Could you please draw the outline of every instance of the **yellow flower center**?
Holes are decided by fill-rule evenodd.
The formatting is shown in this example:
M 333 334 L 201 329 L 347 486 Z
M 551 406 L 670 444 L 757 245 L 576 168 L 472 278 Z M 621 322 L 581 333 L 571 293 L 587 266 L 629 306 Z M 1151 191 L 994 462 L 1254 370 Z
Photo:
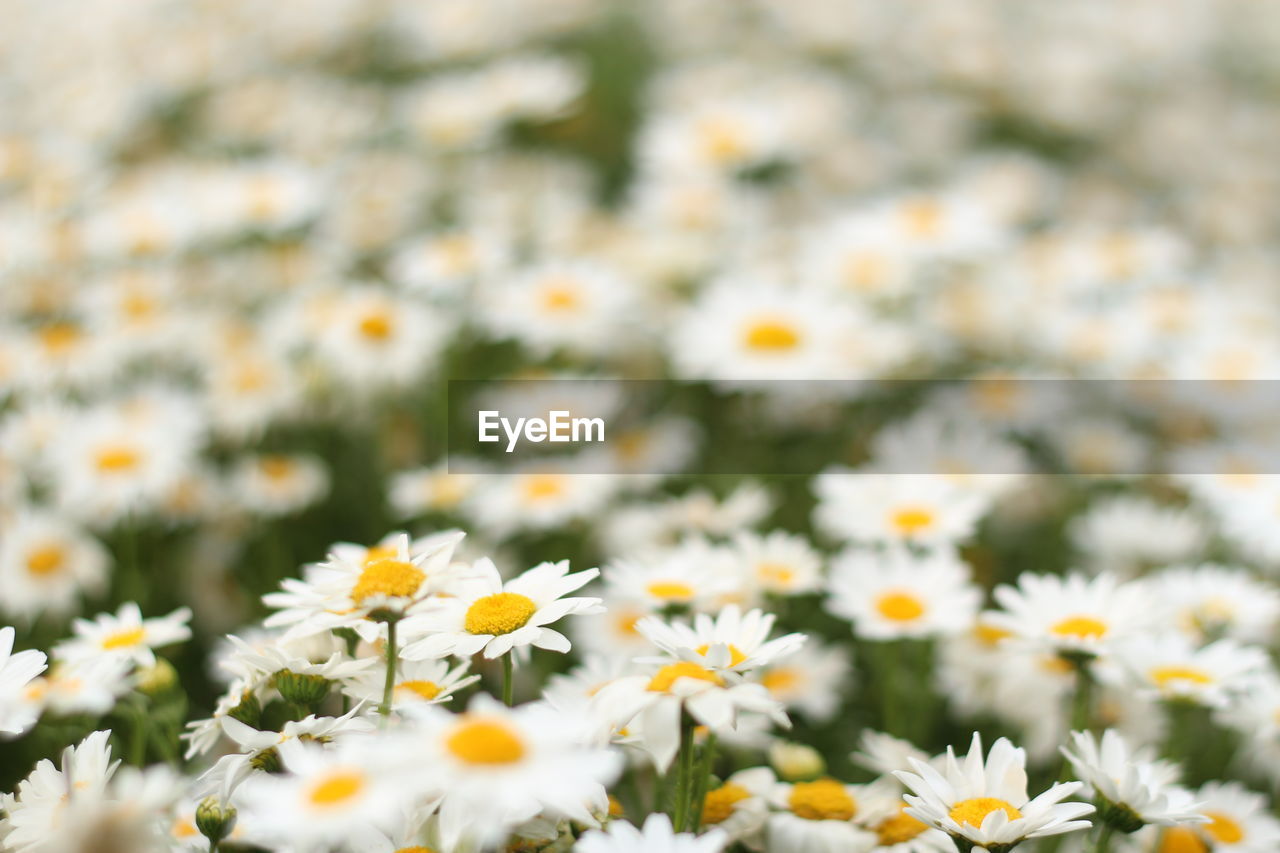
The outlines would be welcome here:
M 695 590 L 691 585 L 676 581 L 656 581 L 649 584 L 646 589 L 650 595 L 666 601 L 687 602 L 693 599 L 695 595 Z
M 171 828 L 171 833 L 173 837 L 180 839 L 187 839 L 192 838 L 200 834 L 196 826 L 190 820 L 180 817 L 175 819 Z
M 409 847 L 400 848 L 394 852 L 396 853 L 436 853 L 433 849 L 425 846 L 418 845 Z
M 441 688 L 433 682 L 424 680 L 407 680 L 396 685 L 396 690 L 402 690 L 410 692 L 425 700 L 429 701 L 435 699 L 441 691 Z
M 773 562 L 762 562 L 757 567 L 757 577 L 767 586 L 789 588 L 795 579 L 796 572 L 790 567 L 785 564 Z
M 883 256 L 867 254 L 859 254 L 849 258 L 844 265 L 844 273 L 847 283 L 857 291 L 867 291 L 876 289 L 884 278 L 887 271 L 887 265 Z
M 788 799 L 788 804 L 791 811 L 799 817 L 808 820 L 833 820 L 848 821 L 855 815 L 857 810 L 856 803 L 843 784 L 833 779 L 821 779 L 811 782 L 797 783 L 793 787 Z
M 1050 631 L 1059 636 L 1080 639 L 1100 639 L 1108 633 L 1108 626 L 1103 622 L 1093 617 L 1081 615 L 1075 615 L 1060 621 L 1051 627 Z
M 309 805 L 323 809 L 342 805 L 356 799 L 366 787 L 366 776 L 357 770 L 342 770 L 331 774 L 312 785 L 306 795 L 306 799 Z
M 387 312 L 378 311 L 367 314 L 359 321 L 358 328 L 361 334 L 366 338 L 373 341 L 384 341 L 391 337 L 394 330 L 394 320 Z
M 1207 811 L 1204 816 L 1210 818 L 1210 822 L 1202 828 L 1216 841 L 1226 844 L 1236 844 L 1245 839 L 1245 833 L 1243 827 L 1231 817 L 1221 812 Z
M 1171 827 L 1163 831 L 1157 853 L 1208 853 L 1209 847 L 1196 831 L 1188 827 Z
M 360 604 L 370 597 L 378 595 L 393 597 L 411 597 L 417 592 L 426 578 L 426 574 L 410 562 L 388 558 L 381 558 L 367 563 L 352 589 L 351 598 L 355 603 Z
M 923 616 L 926 610 L 925 604 L 917 597 L 910 593 L 902 591 L 893 591 L 879 597 L 876 602 L 876 611 L 885 618 L 897 622 L 911 622 L 917 620 Z
M 42 577 L 58 572 L 65 564 L 65 554 L 62 548 L 56 545 L 46 545 L 29 551 L 26 561 L 26 567 L 29 573 L 35 576 Z
M 260 458 L 259 467 L 268 478 L 277 480 L 287 478 L 295 469 L 294 461 L 287 457 L 276 455 L 271 455 Z
M 730 655 L 730 666 L 736 666 L 746 660 L 747 656 L 738 648 L 733 644 L 729 644 L 728 647 Z M 704 644 L 697 648 L 698 654 L 705 657 L 711 649 L 710 644 Z
M 105 473 L 118 473 L 133 470 L 138 466 L 141 458 L 138 452 L 134 448 L 123 445 L 116 445 L 103 448 L 97 453 L 95 461 L 98 469 Z
M 722 786 L 707 793 L 704 802 L 701 822 L 705 825 L 719 824 L 728 818 L 732 814 L 735 804 L 751 796 L 750 792 L 741 786 L 734 783 L 727 783 Z
M 548 312 L 556 313 L 573 311 L 580 305 L 581 299 L 577 288 L 570 282 L 565 282 L 547 285 L 541 293 L 541 305 Z
M 746 347 L 757 352 L 778 353 L 793 350 L 799 346 L 801 339 L 799 332 L 791 325 L 778 321 L 767 320 L 757 322 L 748 327 L 743 337 Z
M 1161 687 L 1166 686 L 1173 682 L 1187 682 L 1199 685 L 1208 685 L 1214 682 L 1213 677 L 1203 671 L 1191 667 L 1171 665 L 1153 668 L 1149 671 L 1149 676 L 1153 683 Z
M 54 352 L 62 352 L 70 348 L 80 341 L 82 334 L 76 326 L 70 323 L 53 323 L 39 330 L 38 335 L 43 346 L 47 349 Z
M 1001 628 L 987 624 L 980 623 L 974 628 L 974 633 L 978 640 L 984 644 L 990 646 L 994 646 L 1011 636 L 1011 632 Z
M 708 157 L 714 162 L 724 164 L 734 162 L 745 156 L 747 149 L 741 130 L 736 124 L 723 120 L 708 120 L 701 125 L 700 132 L 703 149 Z
M 525 479 L 523 492 L 527 500 L 535 502 L 555 498 L 563 494 L 564 484 L 560 477 L 553 475 L 532 475 Z
M 949 811 L 949 817 L 958 824 L 980 828 L 987 815 L 997 810 L 1003 811 L 1011 821 L 1022 817 L 1021 812 L 1011 804 L 1001 799 L 989 797 L 980 797 L 964 800 L 958 803 Z
M 679 678 L 690 678 L 710 682 L 721 686 L 725 685 L 723 679 L 715 673 L 697 664 L 686 661 L 682 661 L 666 665 L 653 675 L 647 687 L 650 692 L 667 692 Z
M 107 635 L 101 642 L 102 650 L 113 650 L 130 647 L 140 644 L 145 637 L 145 629 L 141 626 L 134 628 L 122 629 Z
M 615 614 L 614 624 L 619 634 L 629 637 L 640 636 L 636 626 L 642 615 L 637 613 L 632 612 L 628 613 Z
M 928 828 L 926 824 L 905 813 L 906 804 L 902 803 L 899 808 L 899 812 L 880 823 L 875 829 L 881 846 L 891 846 L 911 840 L 922 833 Z
M 465 629 L 472 634 L 482 634 L 501 635 L 510 633 L 526 625 L 537 609 L 537 605 L 528 597 L 518 593 L 502 592 L 482 597 L 469 606 L 465 619 Z
M 608 795 L 608 813 L 610 817 L 620 817 L 624 815 L 625 810 L 622 804 L 617 798 L 612 795 Z
M 501 719 L 490 718 L 467 719 L 455 726 L 446 739 L 446 747 L 456 757 L 468 764 L 483 765 L 504 765 L 519 762 L 525 754 L 525 745 L 519 733 Z
M 942 210 L 936 202 L 929 200 L 921 200 L 907 205 L 903 212 L 907 229 L 912 236 L 926 238 L 934 236 L 939 232 L 942 220 Z
M 761 678 L 761 684 L 771 693 L 777 694 L 789 692 L 802 682 L 802 676 L 796 670 L 787 668 L 776 668 L 765 673 Z
M 893 512 L 890 519 L 891 527 L 901 534 L 909 536 L 923 532 L 935 524 L 936 516 L 932 510 L 926 507 L 913 506 L 900 508 Z

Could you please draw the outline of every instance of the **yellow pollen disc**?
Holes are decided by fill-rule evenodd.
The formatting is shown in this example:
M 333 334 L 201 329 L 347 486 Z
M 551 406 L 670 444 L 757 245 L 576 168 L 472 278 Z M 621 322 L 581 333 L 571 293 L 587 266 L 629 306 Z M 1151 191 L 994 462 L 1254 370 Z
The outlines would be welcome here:
M 121 309 L 126 316 L 134 320 L 143 320 L 153 315 L 156 311 L 156 303 L 144 294 L 133 293 L 125 296 L 121 303 Z
M 1201 670 L 1183 666 L 1164 666 L 1154 668 L 1149 672 L 1149 676 L 1153 683 L 1159 686 L 1165 686 L 1173 682 L 1188 682 L 1199 685 L 1206 685 L 1214 683 L 1214 679 L 1208 674 Z
M 785 564 L 773 562 L 762 562 L 757 567 L 757 575 L 761 582 L 769 586 L 782 587 L 789 587 L 795 579 L 795 571 Z
M 392 559 L 396 557 L 398 553 L 397 549 L 391 545 L 375 545 L 366 550 L 363 560 L 363 566 L 367 567 L 373 563 L 386 559 Z
M 656 581 L 649 584 L 646 589 L 650 595 L 666 601 L 687 602 L 693 599 L 695 595 L 695 589 L 688 584 L 676 581 Z
M 429 701 L 435 699 L 441 691 L 441 688 L 433 682 L 422 680 L 411 680 L 398 683 L 395 690 L 402 690 L 415 694 L 425 700 Z
M 988 646 L 994 646 L 1003 640 L 1013 635 L 1010 632 L 1001 628 L 986 624 L 980 623 L 974 629 L 975 635 L 979 641 Z
M 925 614 L 926 608 L 923 602 L 913 594 L 901 591 L 895 591 L 884 594 L 878 598 L 875 605 L 878 613 L 885 618 L 897 622 L 911 622 L 919 619 Z
M 411 563 L 395 559 L 383 558 L 366 564 L 352 589 L 351 598 L 355 603 L 360 604 L 367 598 L 377 595 L 396 597 L 411 597 L 418 591 L 426 577 L 425 573 Z
M 761 677 L 760 682 L 770 693 L 776 694 L 789 692 L 803 681 L 802 676 L 795 669 L 777 668 L 767 672 Z
M 877 255 L 859 255 L 849 258 L 844 267 L 845 278 L 849 285 L 860 291 L 866 291 L 875 289 L 883 279 L 887 270 L 887 266 L 884 258 Z
M 268 478 L 275 479 L 284 479 L 294 472 L 295 466 L 293 460 L 284 456 L 273 455 L 263 457 L 259 462 L 259 467 Z
M 1104 622 L 1092 617 L 1080 615 L 1076 615 L 1060 621 L 1051 627 L 1050 631 L 1056 635 L 1081 639 L 1100 639 L 1108 633 L 1108 627 Z
M 394 329 L 394 322 L 391 316 L 384 312 L 371 312 L 363 317 L 358 324 L 358 328 L 361 334 L 366 338 L 373 341 L 384 341 L 391 337 Z
M 537 605 L 529 598 L 518 593 L 502 592 L 482 597 L 469 606 L 465 619 L 465 629 L 472 634 L 482 634 L 501 635 L 510 633 L 526 625 L 537 609 Z
M 907 806 L 902 802 L 899 812 L 880 823 L 875 829 L 881 846 L 890 846 L 909 841 L 922 833 L 927 829 L 927 825 L 901 810 Z
M 958 824 L 980 828 L 985 818 L 991 813 L 998 810 L 1003 811 L 1011 821 L 1022 817 L 1021 811 L 1002 799 L 987 797 L 982 797 L 964 800 L 956 804 L 949 812 L 949 817 Z
M 570 312 L 577 308 L 581 301 L 577 288 L 570 283 L 557 283 L 545 287 L 541 294 L 541 305 L 547 312 Z
M 141 627 L 123 629 L 107 635 L 101 642 L 102 650 L 112 650 L 134 646 L 140 644 L 145 637 L 145 629 Z
M 1221 812 L 1207 811 L 1204 815 L 1210 818 L 1210 822 L 1202 828 L 1216 841 L 1226 844 L 1235 844 L 1241 842 L 1245 837 L 1244 829 L 1235 819 Z
M 180 839 L 185 839 L 192 838 L 200 834 L 196 826 L 190 821 L 179 816 L 174 822 L 171 828 L 171 833 L 173 837 Z
M 722 121 L 709 121 L 704 123 L 700 129 L 704 151 L 714 162 L 727 163 L 740 159 L 746 152 L 745 142 L 738 128 L 730 123 Z
M 269 379 L 269 374 L 262 367 L 252 364 L 244 364 L 235 370 L 231 378 L 231 384 L 235 391 L 248 393 L 260 390 L 267 386 Z
M 639 634 L 636 625 L 641 617 L 639 614 L 631 613 L 624 613 L 615 616 L 615 625 L 618 632 L 625 636 L 638 636 Z
M 717 789 L 707 792 L 704 802 L 701 821 L 705 825 L 719 824 L 728 818 L 732 814 L 735 804 L 751 796 L 750 792 L 741 786 L 734 783 L 727 783 Z
M 39 330 L 38 335 L 42 345 L 47 349 L 56 352 L 63 352 L 78 343 L 82 336 L 80 331 L 75 325 L 68 323 L 53 323 Z
M 800 344 L 801 337 L 798 331 L 792 326 L 782 322 L 766 320 L 754 323 L 745 330 L 744 343 L 749 349 L 761 352 L 783 352 L 793 350 Z
M 935 236 L 939 231 L 942 219 L 942 212 L 939 205 L 931 201 L 920 201 L 908 205 L 904 211 L 907 229 L 915 237 L 928 237 Z
M 310 787 L 306 795 L 307 802 L 312 806 L 322 808 L 340 806 L 358 797 L 365 788 L 366 778 L 362 773 L 352 770 L 336 771 Z
M 1188 827 L 1172 827 L 1164 830 L 1162 834 L 1157 853 L 1208 853 L 1209 847 L 1196 831 Z
M 903 507 L 893 512 L 890 518 L 890 524 L 895 530 L 904 535 L 912 535 L 923 532 L 934 525 L 936 521 L 935 513 L 931 509 L 924 507 Z
M 561 477 L 553 475 L 533 475 L 525 478 L 523 491 L 526 498 L 531 501 L 539 501 L 558 497 L 563 492 L 564 484 Z
M 608 813 L 610 817 L 620 817 L 624 814 L 625 810 L 622 804 L 617 798 L 612 795 L 608 795 Z
M 56 545 L 47 545 L 32 550 L 27 554 L 26 565 L 28 572 L 32 575 L 41 577 L 56 573 L 63 568 L 65 561 L 65 554 L 62 548 Z
M 394 852 L 396 853 L 435 853 L 434 849 L 424 846 L 419 845 L 408 847 L 400 848 Z
M 140 456 L 135 449 L 127 446 L 114 446 L 101 449 L 96 455 L 95 462 L 98 469 L 103 472 L 114 473 L 129 471 L 137 467 L 140 461 Z
M 831 779 L 821 779 L 813 782 L 798 783 L 794 785 L 788 799 L 788 804 L 791 811 L 799 817 L 809 820 L 850 820 L 857 812 L 856 803 L 843 784 Z
M 520 735 L 501 719 L 473 718 L 466 719 L 455 727 L 446 738 L 446 746 L 453 755 L 468 764 L 487 765 L 511 764 L 520 761 L 525 753 L 525 747 Z
M 730 643 L 728 647 L 730 654 L 730 666 L 735 666 L 746 660 L 747 656 L 741 652 L 742 651 Z M 704 644 L 697 648 L 698 655 L 706 656 L 712 647 L 708 644 Z
M 651 679 L 646 689 L 653 692 L 667 692 L 679 678 L 690 678 L 710 682 L 721 686 L 725 685 L 723 679 L 713 672 L 692 662 L 683 661 L 663 666 Z

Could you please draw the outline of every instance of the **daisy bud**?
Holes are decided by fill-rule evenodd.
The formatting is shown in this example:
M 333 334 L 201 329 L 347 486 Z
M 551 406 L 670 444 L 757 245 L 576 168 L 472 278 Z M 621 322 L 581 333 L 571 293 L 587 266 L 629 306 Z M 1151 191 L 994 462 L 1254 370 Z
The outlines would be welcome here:
M 826 767 L 824 759 L 816 750 L 806 745 L 781 741 L 777 741 L 769 750 L 770 763 L 782 779 L 793 782 L 810 780 L 820 777 L 825 771 Z
M 137 675 L 137 688 L 143 693 L 153 697 L 166 693 L 178 684 L 178 675 L 173 665 L 163 658 L 157 658 L 156 662 L 149 666 L 139 668 Z
M 330 691 L 331 681 L 323 676 L 299 674 L 286 669 L 276 673 L 272 680 L 272 685 L 286 701 L 309 708 L 313 707 L 326 698 Z
M 221 805 L 215 797 L 211 796 L 205 798 L 197 807 L 195 815 L 196 826 L 203 836 L 215 845 L 227 837 L 233 831 L 237 817 L 237 810 L 229 804 L 225 806 Z

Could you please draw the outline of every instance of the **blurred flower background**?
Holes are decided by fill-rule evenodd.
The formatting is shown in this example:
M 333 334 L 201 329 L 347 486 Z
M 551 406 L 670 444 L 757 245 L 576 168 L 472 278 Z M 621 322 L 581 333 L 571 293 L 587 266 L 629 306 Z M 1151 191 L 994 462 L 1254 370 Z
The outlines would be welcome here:
M 1155 426 L 1098 413 L 1039 437 L 1063 405 L 994 381 L 906 396 L 752 386 L 751 380 L 990 378 L 1249 380 L 1280 379 L 1280 9 L 1258 0 L 963 0 L 283 0 L 7 0 L 0 12 L 0 662 L 0 792 L 0 851 L 137 851 L 718 851 L 1274 851 L 1280 847 L 1280 676 L 1276 673 L 1280 488 L 1265 445 L 1216 430 L 1212 411 Z M 447 381 L 574 377 L 682 380 L 703 400 L 611 445 L 608 475 L 592 449 L 556 467 L 448 464 Z M 797 476 L 707 476 L 720 461 L 788 454 Z M 717 440 L 737 423 L 760 423 L 774 445 Z

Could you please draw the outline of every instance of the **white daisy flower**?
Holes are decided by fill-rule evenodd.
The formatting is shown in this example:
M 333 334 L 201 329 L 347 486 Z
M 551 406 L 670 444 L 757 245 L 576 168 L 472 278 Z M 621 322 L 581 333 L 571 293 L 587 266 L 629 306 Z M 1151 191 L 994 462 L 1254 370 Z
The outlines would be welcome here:
M 689 539 L 676 546 L 629 559 L 617 561 L 606 567 L 604 578 L 607 598 L 643 603 L 652 613 L 670 607 L 688 608 L 695 611 L 716 610 L 718 605 L 743 596 L 742 578 L 736 567 L 736 560 L 729 550 L 700 539 Z
M 320 360 L 347 389 L 364 393 L 380 388 L 404 386 L 412 382 L 433 365 L 448 336 L 444 323 L 437 313 L 419 302 L 373 286 L 357 286 L 312 295 L 315 349 Z
M 405 729 L 404 749 L 420 767 L 432 767 L 432 772 L 416 780 L 422 795 L 439 799 L 439 829 L 444 849 L 455 849 L 465 841 L 483 846 L 502 841 L 515 826 L 541 813 L 566 818 L 591 826 L 599 825 L 593 815 L 607 812 L 607 797 L 603 785 L 613 782 L 622 766 L 618 753 L 583 744 L 583 721 L 538 701 L 510 709 L 481 693 L 473 698 L 464 714 L 454 715 L 434 705 L 414 706 L 412 724 Z
M 189 608 L 181 608 L 166 616 L 144 620 L 137 604 L 131 601 L 121 605 L 115 614 L 106 613 L 97 615 L 93 620 L 77 619 L 72 624 L 74 636 L 58 645 L 54 650 L 58 658 L 73 662 L 106 656 L 128 659 L 140 666 L 150 666 L 156 663 L 155 649 L 185 641 L 191 637 L 191 631 L 187 624 L 192 616 Z
M 730 547 L 740 564 L 745 575 L 745 585 L 760 594 L 797 595 L 817 590 L 821 585 L 822 558 L 805 537 L 781 531 L 774 531 L 766 535 L 759 534 L 749 531 L 742 531 L 733 536 Z
M 703 828 L 714 828 L 724 833 L 731 843 L 740 841 L 751 846 L 758 845 L 769 811 L 767 798 L 776 781 L 773 771 L 766 767 L 755 767 L 735 772 L 719 786 L 707 791 L 701 807 L 699 826 Z
M 1099 820 L 1124 833 L 1133 833 L 1148 823 L 1164 826 L 1203 822 L 1199 804 L 1190 792 L 1176 784 L 1179 771 L 1176 765 L 1156 759 L 1148 749 L 1131 750 L 1119 732 L 1108 729 L 1099 738 L 1090 732 L 1071 732 L 1073 749 L 1060 747 L 1078 776 L 1091 788 L 1097 801 Z
M 1146 590 L 1134 583 L 1122 583 L 1106 573 L 1090 579 L 1077 573 L 1068 576 L 1040 575 L 1027 572 L 1019 576 L 1017 586 L 1001 585 L 994 590 L 994 597 L 1003 609 L 984 614 L 984 620 L 992 627 L 1008 631 L 1013 638 L 1061 654 L 1098 655 L 1112 648 L 1116 642 L 1147 628 L 1153 618 Z
M 930 827 L 906 812 L 908 805 L 902 798 L 902 788 L 893 776 L 885 776 L 860 789 L 855 824 L 875 834 L 878 853 L 953 853 L 955 845 L 945 833 Z
M 1191 567 L 1177 567 L 1164 570 L 1150 578 L 1157 596 L 1172 612 L 1175 627 L 1197 642 L 1226 637 L 1243 642 L 1264 642 L 1270 638 L 1280 618 L 1280 595 L 1274 587 L 1254 577 L 1247 570 L 1210 564 Z
M 962 851 L 978 847 L 997 853 L 1008 850 L 1027 839 L 1066 833 L 1090 827 L 1090 821 L 1079 819 L 1095 811 L 1093 806 L 1084 803 L 1060 802 L 1084 786 L 1079 782 L 1055 784 L 1034 799 L 1028 799 L 1025 752 L 1003 738 L 996 741 L 984 762 L 981 737 L 976 732 L 962 767 L 949 747 L 945 765 L 940 771 L 924 761 L 911 760 L 913 772 L 896 771 L 894 775 L 913 793 L 903 797 L 911 806 L 906 813 L 950 835 Z
M 1280 848 L 1280 822 L 1271 812 L 1266 797 L 1250 790 L 1238 782 L 1209 782 L 1191 794 L 1199 804 L 1199 811 L 1208 821 L 1197 825 L 1176 827 L 1167 830 L 1161 850 L 1211 850 L 1223 853 L 1264 853 Z M 1180 840 L 1183 846 L 1177 847 Z
M 682 621 L 667 623 L 655 617 L 647 617 L 636 624 L 637 630 L 670 657 L 692 662 L 715 671 L 726 670 L 743 673 L 767 666 L 799 649 L 807 639 L 806 635 L 794 632 L 769 641 L 768 637 L 777 616 L 756 609 L 743 614 L 736 605 L 728 605 L 714 618 L 704 613 L 696 615 L 692 626 Z M 664 662 L 664 658 L 645 662 Z
M 823 778 L 812 781 L 791 783 L 776 782 L 766 795 L 776 811 L 768 820 L 765 834 L 767 849 L 782 851 L 814 851 L 818 853 L 836 853 L 843 850 L 864 853 L 873 849 L 879 843 L 876 835 L 859 826 L 853 821 L 859 810 L 860 788 L 829 778 Z
M 443 659 L 419 661 L 400 660 L 397 664 L 391 702 L 392 710 L 401 710 L 404 706 L 422 703 L 435 704 L 446 702 L 458 691 L 480 680 L 479 674 L 467 675 L 471 664 L 469 659 L 452 666 Z M 343 692 L 354 699 L 375 705 L 382 700 L 385 687 L 385 665 L 381 668 L 368 669 L 343 684 Z
M 590 516 L 606 505 L 618 488 L 618 477 L 590 472 L 577 473 L 573 466 L 590 460 L 570 457 L 551 471 L 541 466 L 530 466 L 479 478 L 460 504 L 461 512 L 485 532 L 495 537 L 505 537 L 521 531 L 553 529 Z
M 937 551 L 922 555 L 896 548 L 883 552 L 847 550 L 835 560 L 828 583 L 830 595 L 825 605 L 832 613 L 852 621 L 855 635 L 874 640 L 888 640 L 909 637 L 918 638 L 954 634 L 967 630 L 972 626 L 981 602 L 981 593 L 972 582 L 969 568 L 952 551 Z
M 767 664 L 757 672 L 755 679 L 765 687 L 771 697 L 780 702 L 789 710 L 800 712 L 813 722 L 819 723 L 831 720 L 838 711 L 850 681 L 851 665 L 849 652 L 842 646 L 817 644 L 810 640 L 787 656 L 784 661 Z
M 41 760 L 12 794 L 0 795 L 0 810 L 5 812 L 5 843 L 7 848 L 19 852 L 44 850 L 49 838 L 59 838 L 59 830 L 64 828 L 68 791 L 74 791 L 77 797 L 96 802 L 104 797 L 107 786 L 121 762 L 111 760 L 110 731 L 95 731 L 78 743 L 63 750 L 58 765 L 47 759 Z
M 403 617 L 427 607 L 434 595 L 449 588 L 456 580 L 458 569 L 451 563 L 455 547 L 465 535 L 460 531 L 446 531 L 411 542 L 407 534 L 394 534 L 370 549 L 344 543 L 333 546 L 327 561 L 307 566 L 303 580 L 285 579 L 281 591 L 263 596 L 264 603 L 279 610 L 263 622 L 269 628 L 288 626 L 284 639 L 289 640 L 342 627 L 353 627 L 365 641 L 376 641 L 383 633 L 382 614 Z
M 0 734 L 20 735 L 34 724 L 40 712 L 22 700 L 30 682 L 46 670 L 47 658 L 43 652 L 36 650 L 27 650 L 16 653 L 12 652 L 16 633 L 13 627 L 0 628 Z
M 350 742 L 330 751 L 294 738 L 279 744 L 278 753 L 287 774 L 257 774 L 244 781 L 237 802 L 247 836 L 251 842 L 287 846 L 300 851 L 322 851 L 337 845 L 357 844 L 369 838 L 371 830 L 396 828 L 415 791 L 409 783 L 412 767 L 405 756 L 373 741 Z
M 61 614 L 75 610 L 81 594 L 99 592 L 105 584 L 109 559 L 107 551 L 98 540 L 61 517 L 42 513 L 25 513 L 0 526 L 0 585 L 6 592 L 0 607 L 4 612 L 30 619 L 46 612 Z
M 1198 648 L 1183 636 L 1170 634 L 1156 637 L 1135 637 L 1116 647 L 1116 662 L 1140 687 L 1166 699 L 1184 700 L 1212 707 L 1224 707 L 1235 694 L 1242 692 L 1258 677 L 1271 671 L 1270 658 L 1262 648 L 1241 645 L 1231 640 L 1223 640 Z
M 533 646 L 559 652 L 568 652 L 572 645 L 564 635 L 547 626 L 569 615 L 604 612 L 598 597 L 564 597 L 599 576 L 599 569 L 592 569 L 570 574 L 568 561 L 541 564 L 504 583 L 493 562 L 486 558 L 477 562 L 469 576 L 457 583 L 451 597 L 440 600 L 432 610 L 406 619 L 402 626 L 407 641 L 402 656 L 409 661 L 453 655 L 463 657 L 483 652 L 485 658 L 496 658 L 515 648 Z
M 319 459 L 301 455 L 265 454 L 239 460 L 230 475 L 230 493 L 250 511 L 269 517 L 295 513 L 320 500 L 329 490 L 329 471 Z
M 442 463 L 434 466 L 399 472 L 392 475 L 390 480 L 388 499 L 398 518 L 411 518 L 435 512 L 446 513 L 456 511 L 464 499 L 478 486 L 479 474 L 449 472 L 449 463 Z
M 594 830 L 584 834 L 574 848 L 579 853 L 720 853 L 729 841 L 724 834 L 715 830 L 699 836 L 689 833 L 674 833 L 669 816 L 662 813 L 655 813 L 648 816 L 641 831 L 624 821 L 611 821 L 605 831 Z
M 966 539 L 972 534 L 978 520 L 989 509 L 991 494 L 971 486 L 961 486 L 940 475 L 896 475 L 865 473 L 843 468 L 824 471 L 813 483 L 819 501 L 815 510 L 815 523 L 830 535 L 840 540 L 868 543 L 907 543 L 929 546 L 953 545 Z
M 63 716 L 82 714 L 99 715 L 105 714 L 113 708 L 118 698 L 133 688 L 133 679 L 129 677 L 132 664 L 128 659 L 106 656 L 100 656 L 74 662 L 56 661 L 46 673 L 30 682 L 22 693 L 20 700 L 30 706 L 32 714 L 47 712 Z

